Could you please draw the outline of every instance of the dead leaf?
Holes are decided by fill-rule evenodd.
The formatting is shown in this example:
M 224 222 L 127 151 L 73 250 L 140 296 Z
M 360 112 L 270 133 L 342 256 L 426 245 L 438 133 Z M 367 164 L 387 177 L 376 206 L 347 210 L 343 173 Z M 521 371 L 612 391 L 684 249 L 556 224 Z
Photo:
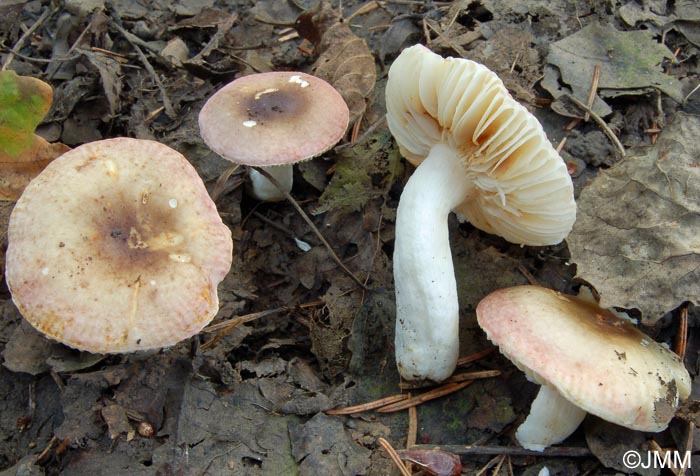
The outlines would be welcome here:
M 685 301 L 700 302 L 700 243 L 697 232 L 700 227 L 700 149 L 700 118 L 678 113 L 674 121 L 663 130 L 654 147 L 632 153 L 607 171 L 602 171 L 582 192 L 578 201 L 578 218 L 568 239 L 572 259 L 577 265 L 578 275 L 593 285 L 601 295 L 601 306 L 606 307 L 614 306 L 640 309 L 644 324 L 650 325 Z
M 621 32 L 610 26 L 602 26 L 594 23 L 567 37 L 551 45 L 547 61 L 559 71 L 551 67 L 546 68 L 545 77 L 541 85 L 557 99 L 568 92 L 583 102 L 587 100 L 596 63 L 600 68 L 600 78 L 598 88 L 598 96 L 593 104 L 593 111 L 602 116 L 609 114 L 612 110 L 600 97 L 613 97 L 624 95 L 644 94 L 651 89 L 658 89 L 679 103 L 683 101 L 680 80 L 664 73 L 661 67 L 662 60 L 673 58 L 672 52 L 664 45 L 658 42 L 651 31 L 645 30 Z M 551 106 L 557 113 L 568 116 L 581 115 L 581 111 L 572 111 L 563 100 L 558 100 Z M 566 92 L 559 84 L 559 74 L 562 80 L 571 90 Z
M 101 415 L 108 427 L 108 431 L 110 439 L 113 440 L 123 434 L 127 434 L 132 428 L 130 424 L 125 410 L 121 406 L 112 404 L 104 407 L 101 411 Z
M 313 43 L 319 56 L 312 68 L 314 74 L 330 83 L 339 91 L 349 108 L 351 125 L 361 117 L 366 109 L 367 99 L 372 93 L 376 80 L 375 61 L 365 41 L 354 34 L 335 9 L 328 2 L 321 2 L 317 8 L 305 12 L 296 20 L 296 28 L 300 35 Z
M 122 83 L 119 77 L 121 73 L 121 66 L 119 62 L 104 54 L 87 52 L 83 52 L 86 56 L 92 65 L 98 69 L 100 75 L 103 88 L 110 107 L 110 115 L 117 116 L 121 108 L 121 100 L 120 96 L 122 91 Z
M 28 183 L 34 177 L 50 162 L 56 157 L 70 149 L 61 143 L 52 144 L 33 133 L 50 108 L 53 96 L 51 87 L 39 79 L 17 75 L 13 70 L 0 71 L 0 200 L 17 200 Z
M 625 457 L 629 451 L 635 451 L 641 456 L 640 463 L 646 463 L 647 452 L 648 448 L 645 447 L 645 437 L 643 433 L 625 428 L 589 415 L 584 424 L 586 441 L 591 451 L 605 467 L 613 469 L 629 474 L 639 474 L 643 476 L 657 476 L 660 472 L 660 468 L 652 464 L 646 467 L 640 464 L 636 467 L 625 466 L 624 462 L 634 462 Z
M 396 450 L 402 461 L 408 461 L 415 464 L 429 474 L 436 476 L 459 476 L 462 472 L 463 468 L 459 456 L 442 450 L 434 449 L 436 450 Z
M 347 434 L 342 422 L 338 418 L 319 413 L 304 424 L 290 424 L 289 431 L 291 439 L 292 453 L 299 465 L 299 475 L 327 475 L 350 476 L 366 474 L 369 463 L 370 451 L 354 443 Z

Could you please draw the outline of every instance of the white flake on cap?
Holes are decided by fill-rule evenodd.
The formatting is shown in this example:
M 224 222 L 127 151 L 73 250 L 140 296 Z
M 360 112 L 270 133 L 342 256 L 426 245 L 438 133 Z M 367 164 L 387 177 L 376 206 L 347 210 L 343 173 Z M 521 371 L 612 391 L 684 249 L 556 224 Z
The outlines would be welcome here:
M 301 76 L 297 75 L 293 75 L 292 77 L 291 75 L 289 82 L 299 84 L 301 88 L 305 88 L 309 86 L 309 82 L 301 78 Z

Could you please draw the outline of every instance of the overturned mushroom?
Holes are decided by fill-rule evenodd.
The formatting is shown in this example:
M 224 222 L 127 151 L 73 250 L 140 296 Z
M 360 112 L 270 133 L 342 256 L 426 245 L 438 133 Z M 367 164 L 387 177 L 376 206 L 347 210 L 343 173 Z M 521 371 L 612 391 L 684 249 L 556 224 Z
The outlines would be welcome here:
M 398 208 L 395 233 L 394 272 L 397 306 L 395 347 L 397 364 L 403 378 L 443 380 L 453 372 L 458 354 L 458 330 L 459 308 L 447 226 L 447 215 L 452 211 L 482 230 L 499 235 L 514 243 L 532 245 L 550 245 L 560 242 L 569 232 L 576 217 L 572 183 L 564 163 L 550 144 L 539 123 L 527 110 L 513 99 L 496 75 L 480 64 L 464 59 L 442 58 L 419 44 L 403 51 L 391 66 L 386 91 L 388 125 L 404 157 L 417 167 L 403 191 Z
M 664 430 L 673 416 L 680 400 L 686 399 L 690 393 L 690 377 L 679 357 L 638 330 L 629 322 L 592 302 L 536 286 L 521 286 L 495 291 L 482 300 L 477 307 L 477 319 L 487 335 L 516 366 L 525 372 L 529 379 L 542 386 L 532 405 L 529 416 L 516 432 L 517 441 L 525 448 L 538 451 L 564 440 L 577 428 L 587 413 L 592 413 L 610 422 L 640 431 L 658 432 Z
M 217 286 L 228 272 L 232 261 L 232 243 L 230 231 L 222 222 L 197 172 L 182 155 L 167 146 L 152 141 L 118 138 L 85 144 L 59 157 L 28 185 L 13 211 L 9 222 L 6 278 L 13 300 L 24 317 L 37 329 L 48 336 L 74 348 L 100 353 L 125 352 L 170 346 L 199 332 L 214 316 L 218 309 Z
M 313 158 L 326 151 L 342 138 L 348 125 L 349 110 L 339 93 L 331 85 L 317 77 L 298 72 L 270 72 L 244 76 L 230 83 L 217 92 L 206 102 L 199 115 L 200 134 L 210 148 L 226 159 L 237 164 L 264 167 L 289 193 L 293 183 L 292 164 Z M 252 195 L 261 200 L 272 201 L 284 199 L 285 194 L 255 170 L 250 170 Z

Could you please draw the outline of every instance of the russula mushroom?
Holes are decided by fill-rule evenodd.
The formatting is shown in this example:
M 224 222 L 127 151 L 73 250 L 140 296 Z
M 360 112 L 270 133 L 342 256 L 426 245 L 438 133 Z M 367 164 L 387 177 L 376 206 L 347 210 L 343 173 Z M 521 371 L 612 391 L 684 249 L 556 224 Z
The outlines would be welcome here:
M 263 167 L 289 192 L 293 184 L 292 164 L 318 156 L 330 148 L 342 138 L 348 125 L 349 111 L 339 92 L 322 79 L 300 72 L 268 72 L 245 76 L 235 80 L 216 92 L 205 104 L 199 114 L 200 134 L 207 145 L 224 158 L 237 164 Z M 268 201 L 282 200 L 286 196 L 261 174 L 251 169 L 249 173 L 252 184 L 251 193 L 258 199 Z
M 128 352 L 170 346 L 199 332 L 214 316 L 218 309 L 217 286 L 228 272 L 232 261 L 232 242 L 230 230 L 223 224 L 197 172 L 181 154 L 158 142 L 126 138 L 117 138 L 88 143 L 66 153 L 54 161 L 30 183 L 15 206 L 9 222 L 6 261 L 6 279 L 14 302 L 24 317 L 37 329 L 49 337 L 75 348 L 98 353 Z
M 558 243 L 569 233 L 575 219 L 573 188 L 566 166 L 551 145 L 537 120 L 509 95 L 501 80 L 485 67 L 470 60 L 439 57 L 420 44 L 404 50 L 391 66 L 386 91 L 388 125 L 404 157 L 417 167 L 403 190 L 397 212 L 393 261 L 397 311 L 395 342 L 397 364 L 403 379 L 443 380 L 453 372 L 458 355 L 458 330 L 459 308 L 447 226 L 448 215 L 452 210 L 481 230 L 499 235 L 514 243 L 530 245 L 549 245 Z
M 564 440 L 577 428 L 588 412 L 608 421 L 635 430 L 656 432 L 664 430 L 675 413 L 679 402 L 689 396 L 691 383 L 689 374 L 678 356 L 634 327 L 629 320 L 621 318 L 591 301 L 536 286 L 518 286 L 495 291 L 483 299 L 476 308 L 478 321 L 490 340 L 499 346 L 501 352 L 507 357 L 533 381 L 541 385 L 539 392 L 532 405 L 529 416 L 516 432 L 516 439 L 525 448 L 538 451 Z

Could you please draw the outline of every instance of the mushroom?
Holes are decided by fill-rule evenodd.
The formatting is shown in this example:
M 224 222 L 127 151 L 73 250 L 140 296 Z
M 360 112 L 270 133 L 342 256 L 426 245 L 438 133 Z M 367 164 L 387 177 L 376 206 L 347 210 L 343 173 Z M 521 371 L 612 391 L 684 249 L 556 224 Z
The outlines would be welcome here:
M 664 430 L 675 413 L 679 402 L 689 396 L 691 383 L 689 374 L 678 356 L 637 329 L 628 319 L 624 319 L 590 301 L 537 286 L 519 286 L 494 291 L 477 305 L 477 320 L 490 339 L 531 380 L 541 385 L 539 392 L 532 404 L 529 416 L 516 432 L 516 439 L 526 449 L 541 451 L 548 446 L 563 441 L 577 428 L 587 413 L 592 413 L 607 421 L 639 431 L 658 432 Z
M 393 261 L 397 311 L 395 342 L 397 364 L 403 379 L 443 380 L 454 371 L 458 355 L 458 330 L 459 308 L 447 223 L 450 210 L 482 230 L 499 235 L 514 243 L 532 245 L 549 245 L 558 243 L 568 234 L 576 217 L 572 183 L 565 164 L 550 144 L 539 123 L 527 110 L 513 99 L 497 76 L 482 65 L 466 59 L 442 58 L 419 44 L 404 50 L 391 66 L 386 88 L 387 122 L 403 156 L 417 167 L 403 190 L 397 212 Z
M 300 72 L 267 72 L 241 77 L 222 88 L 206 102 L 199 114 L 200 135 L 209 147 L 224 158 L 237 164 L 262 167 L 279 182 L 287 193 L 291 190 L 293 181 L 292 164 L 313 158 L 326 151 L 341 139 L 348 125 L 349 111 L 339 92 L 322 79 Z M 254 170 L 250 170 L 251 192 L 258 200 L 273 201 L 285 199 L 285 193 L 281 191 L 261 174 Z
M 49 337 L 77 349 L 98 353 L 128 352 L 170 346 L 199 332 L 214 316 L 218 309 L 217 286 L 228 272 L 232 261 L 232 242 L 230 230 L 224 225 L 197 172 L 180 153 L 158 142 L 126 138 L 118 138 L 88 143 L 66 153 L 51 163 L 28 186 L 15 206 L 10 218 L 6 259 L 6 279 L 14 302 L 21 313 L 35 328 Z

